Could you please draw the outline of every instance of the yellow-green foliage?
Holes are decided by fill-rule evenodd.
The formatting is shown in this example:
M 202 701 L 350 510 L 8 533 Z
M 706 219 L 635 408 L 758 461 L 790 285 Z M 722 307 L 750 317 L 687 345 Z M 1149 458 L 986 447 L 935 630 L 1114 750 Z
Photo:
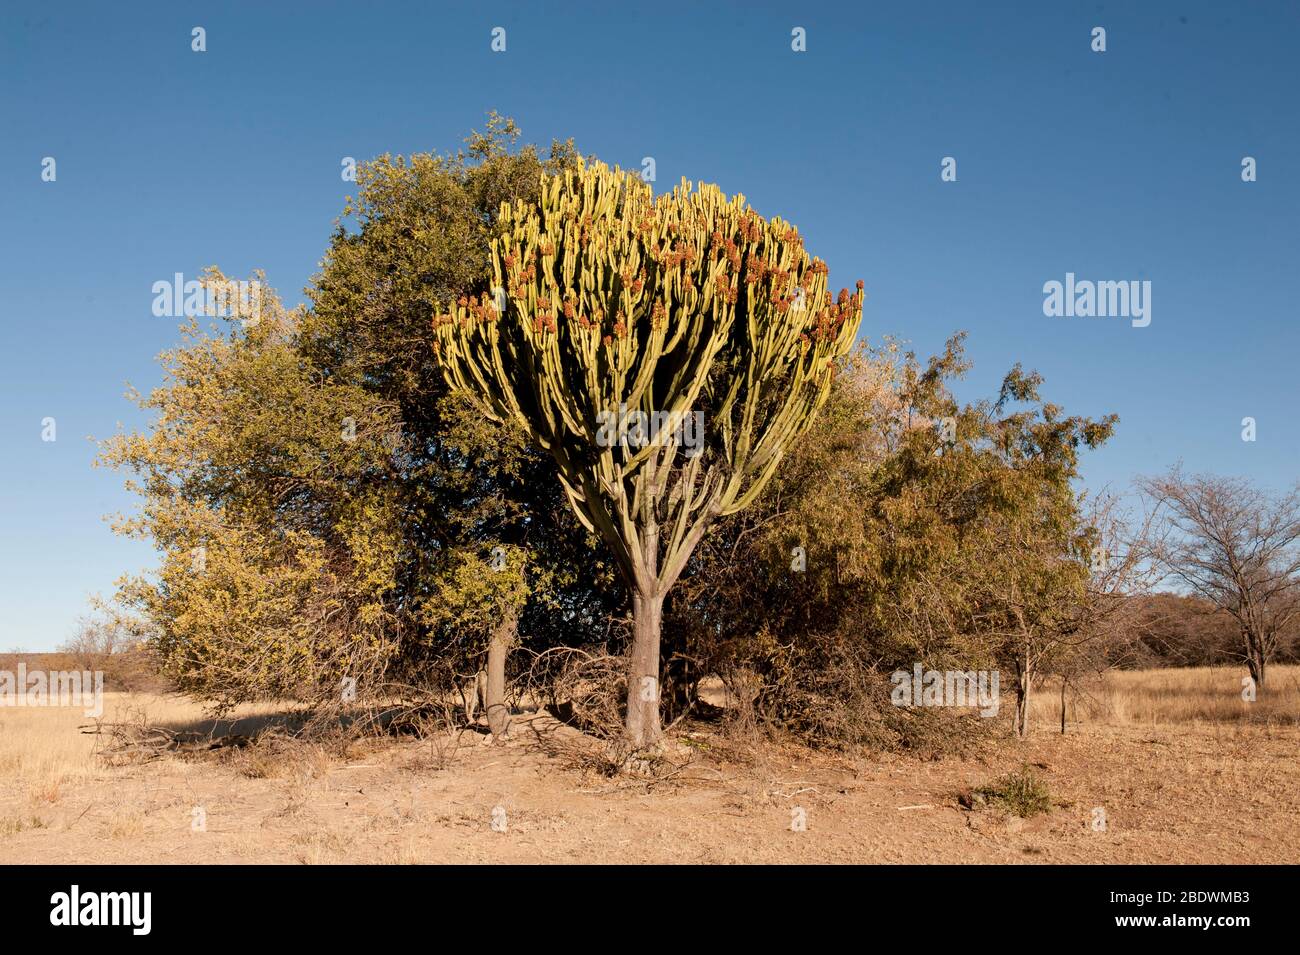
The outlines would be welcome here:
M 950 391 L 950 382 L 967 368 L 960 335 L 925 364 L 891 344 L 853 356 L 812 428 L 753 507 L 721 523 L 701 547 L 667 622 L 672 649 L 701 665 L 702 671 L 758 670 L 763 690 L 758 703 L 767 716 L 819 737 L 859 740 L 875 730 L 860 718 L 874 705 L 891 718 L 884 675 L 897 668 L 1002 669 L 1005 690 L 1022 668 L 1050 669 L 1076 650 L 1095 533 L 1073 488 L 1080 451 L 1104 443 L 1116 421 L 1069 416 L 1040 398 L 1040 378 L 1013 368 L 997 399 L 961 405 Z
M 165 668 L 181 685 L 227 705 L 256 696 L 337 697 L 343 676 L 374 680 L 401 647 L 389 608 L 402 542 L 396 531 L 395 496 L 385 477 L 393 472 L 397 427 L 393 408 L 356 386 L 334 382 L 316 373 L 294 347 L 299 314 L 287 312 L 272 294 L 264 294 L 257 320 L 220 329 L 188 321 L 181 346 L 161 356 L 167 381 L 138 402 L 156 417 L 149 432 L 122 434 L 104 443 L 101 462 L 136 472 L 128 485 L 143 497 L 140 512 L 117 520 L 118 531 L 154 541 L 162 553 L 157 576 L 124 580 L 123 595 L 153 624 Z M 214 270 L 207 281 L 226 281 Z
M 434 629 L 445 621 L 455 621 L 458 632 L 470 635 L 486 634 L 504 621 L 518 617 L 530 594 L 528 550 L 515 546 L 498 546 L 486 554 L 461 549 L 449 555 L 445 572 L 422 608 L 426 620 Z
M 382 156 L 358 167 L 357 195 L 350 198 L 309 293 L 311 308 L 303 317 L 298 338 L 302 358 L 332 381 L 350 382 L 396 407 L 404 435 L 396 473 L 384 479 L 397 501 L 389 530 L 403 541 L 393 601 L 415 668 L 423 667 L 431 653 L 462 671 L 475 665 L 472 660 L 445 661 L 446 654 L 471 655 L 487 644 L 481 614 L 448 610 L 459 601 L 450 588 L 453 577 L 479 590 L 485 607 L 518 607 L 517 581 L 493 569 L 492 550 L 498 546 L 522 558 L 529 592 L 520 626 L 520 637 L 539 647 L 604 638 L 607 614 L 616 611 L 621 594 L 607 556 L 571 513 L 549 456 L 529 446 L 521 430 L 490 421 L 461 397 L 451 396 L 429 341 L 429 323 L 439 302 L 490 287 L 490 242 L 502 204 L 535 201 L 543 172 L 557 172 L 573 162 L 572 144 L 554 142 L 547 157 L 531 146 L 513 148 L 519 133 L 512 121 L 491 113 L 485 132 L 470 135 L 464 149 L 445 155 Z M 484 576 L 461 573 L 466 563 L 484 566 Z
M 440 686 L 485 649 L 492 614 L 518 613 L 525 600 L 533 610 L 521 635 L 545 646 L 559 637 L 582 639 L 581 625 L 604 632 L 604 617 L 619 595 L 608 587 L 609 563 L 593 550 L 552 479 L 550 459 L 526 450 L 522 439 L 451 398 L 427 341 L 432 302 L 487 284 L 488 238 L 502 202 L 536 197 L 541 171 L 562 169 L 572 159 L 572 145 L 556 142 L 546 160 L 532 147 L 511 149 L 519 133 L 511 121 L 493 114 L 462 150 L 449 155 L 384 156 L 358 168 L 358 194 L 349 199 L 309 293 L 310 307 L 287 312 L 273 296 L 263 295 L 256 323 L 188 323 L 181 346 L 160 356 L 168 378 L 139 403 L 154 417 L 145 433 L 120 435 L 105 444 L 102 462 L 136 472 L 129 485 L 141 496 L 141 511 L 117 522 L 119 531 L 154 541 L 162 555 L 156 574 L 124 581 L 123 596 L 140 612 L 169 671 L 185 688 L 223 704 L 267 695 L 338 701 L 341 677 L 354 677 L 358 697 L 386 692 L 385 684 Z M 498 544 L 511 556 L 507 572 L 496 572 L 491 553 Z M 552 627 L 543 608 L 564 606 Z

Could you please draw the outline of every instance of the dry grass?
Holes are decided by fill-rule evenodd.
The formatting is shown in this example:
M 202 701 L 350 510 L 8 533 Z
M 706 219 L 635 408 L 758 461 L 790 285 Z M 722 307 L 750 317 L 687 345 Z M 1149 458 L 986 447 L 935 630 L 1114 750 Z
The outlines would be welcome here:
M 333 831 L 314 831 L 296 834 L 291 840 L 296 861 L 304 865 L 336 864 L 350 861 L 355 856 L 354 842 L 349 836 Z
M 1220 667 L 1177 668 L 1111 672 L 1083 683 L 1080 693 L 1067 698 L 1067 723 L 1101 723 L 1113 726 L 1157 726 L 1236 723 L 1270 723 L 1300 725 L 1300 665 L 1274 665 L 1267 673 L 1268 689 L 1250 703 L 1242 699 L 1244 668 Z M 1031 699 L 1031 719 L 1040 730 L 1060 725 L 1059 683 L 1050 682 Z
M 102 773 L 104 768 L 96 756 L 105 738 L 81 731 L 82 726 L 93 726 L 95 720 L 85 715 L 83 707 L 0 707 L 0 780 L 21 785 L 33 804 L 58 802 L 66 785 L 85 781 Z M 215 725 L 219 732 L 232 722 L 210 720 L 201 705 L 182 696 L 147 693 L 105 692 L 103 723 L 132 722 L 187 727 L 202 732 Z M 252 722 L 269 718 L 277 709 L 271 705 L 249 705 L 232 714 L 234 719 Z
M 1300 725 L 1300 665 L 1276 665 L 1269 670 L 1269 689 L 1253 703 L 1241 699 L 1243 669 L 1211 667 L 1112 672 L 1087 682 L 1067 702 L 1067 722 L 1124 727 L 1270 723 Z M 105 768 L 96 755 L 104 739 L 78 729 L 94 722 L 78 707 L 0 707 L 0 780 L 20 788 L 31 810 L 60 802 L 68 786 L 101 775 Z M 137 723 L 218 733 L 254 731 L 279 713 L 274 704 L 244 706 L 220 722 L 211 719 L 200 704 L 176 694 L 106 692 L 103 721 Z M 335 759 L 324 747 L 302 744 L 288 752 L 268 745 L 232 754 L 231 763 L 237 774 L 250 779 L 274 779 L 289 775 L 321 776 Z M 1059 694 L 1051 682 L 1035 693 L 1031 712 L 1035 730 L 1042 733 L 1059 724 Z M 438 760 L 437 770 L 448 760 Z
M 544 743 L 552 734 L 577 732 L 540 715 L 520 716 L 511 737 L 501 742 L 470 731 L 449 748 L 437 739 L 373 738 L 348 749 L 265 734 L 256 744 L 198 755 L 170 750 L 146 762 L 116 764 L 95 757 L 96 737 L 79 734 L 80 709 L 0 709 L 0 862 L 387 864 L 430 862 L 1062 862 L 1116 864 L 1152 862 L 1300 862 L 1300 832 L 1293 795 L 1300 787 L 1297 667 L 1277 667 L 1270 696 L 1252 708 L 1239 700 L 1240 673 L 1227 669 L 1115 673 L 1094 689 L 1095 700 L 1072 705 L 1070 734 L 1055 734 L 1056 702 L 1048 691 L 1038 694 L 1035 732 L 1027 742 L 1002 737 L 977 751 L 930 761 L 891 753 L 863 757 L 818 752 L 774 738 L 730 739 L 719 724 L 691 724 L 688 763 L 669 780 L 606 777 L 571 768 Z M 1030 816 L 964 808 L 958 796 L 1028 765 L 1051 793 L 1051 809 Z M 202 733 L 212 726 L 199 706 L 177 697 L 111 695 L 104 719 L 136 721 L 140 707 L 154 723 Z M 269 722 L 275 710 L 249 708 L 218 730 L 245 733 Z M 509 811 L 509 831 L 492 831 L 492 813 L 498 804 Z M 806 811 L 807 832 L 791 832 L 793 810 Z M 1109 821 L 1102 833 L 1091 826 L 1098 807 Z M 202 829 L 192 825 L 197 808 L 206 815 Z
M 15 813 L 8 815 L 0 816 L 0 837 L 10 836 L 31 829 L 42 829 L 47 825 L 41 817 L 33 813 Z

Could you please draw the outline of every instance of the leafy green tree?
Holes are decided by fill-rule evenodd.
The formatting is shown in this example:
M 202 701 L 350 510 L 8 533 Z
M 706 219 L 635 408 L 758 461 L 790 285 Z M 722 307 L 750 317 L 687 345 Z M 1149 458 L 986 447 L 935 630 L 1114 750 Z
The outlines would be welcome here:
M 450 395 L 432 360 L 427 334 L 432 300 L 486 286 L 487 238 L 502 200 L 533 198 L 542 173 L 572 163 L 572 145 L 557 143 L 544 161 L 532 147 L 517 148 L 514 123 L 495 116 L 453 156 L 384 157 L 360 168 L 358 197 L 350 201 L 304 307 L 286 311 L 272 294 L 263 295 L 260 322 L 187 326 L 181 347 L 161 356 L 168 379 L 141 402 L 155 417 L 147 433 L 120 435 L 106 443 L 102 461 L 134 471 L 143 509 L 118 524 L 122 531 L 153 539 L 163 554 L 158 575 L 127 580 L 122 595 L 155 625 L 157 647 L 169 671 L 185 688 L 226 705 L 265 695 L 338 701 L 344 676 L 363 694 L 392 694 L 399 686 L 445 684 L 491 648 L 506 649 L 521 632 L 543 643 L 597 630 L 620 597 L 594 540 L 577 525 L 549 474 L 552 465 L 511 429 L 494 425 Z M 492 691 L 504 685 L 504 652 L 493 652 Z M 479 627 L 486 614 L 497 616 L 499 627 Z
M 138 402 L 155 416 L 149 432 L 118 435 L 104 444 L 101 462 L 135 472 L 127 485 L 142 497 L 140 513 L 118 519 L 118 531 L 153 541 L 162 554 L 157 577 L 124 580 L 122 597 L 155 626 L 155 643 L 166 672 L 183 688 L 227 706 L 260 696 L 340 699 L 343 678 L 375 680 L 402 651 L 393 609 L 401 544 L 393 492 L 395 407 L 353 385 L 326 379 L 301 360 L 294 343 L 296 319 L 269 290 L 262 295 L 259 321 L 205 329 L 192 319 L 184 326 L 182 346 L 161 355 L 166 382 Z M 225 276 L 211 271 L 206 282 L 224 286 Z
M 985 572 L 971 578 L 968 598 L 975 611 L 974 627 L 992 637 L 999 661 L 1014 671 L 1016 699 L 1015 727 L 1018 735 L 1028 735 L 1030 695 L 1037 675 L 1050 667 L 1068 671 L 1068 659 L 1081 648 L 1089 615 L 1092 554 L 1101 543 L 1097 528 L 1088 521 L 1075 488 L 1080 449 L 1100 447 L 1111 435 L 1118 418 L 1112 414 L 1099 420 L 1064 415 L 1060 407 L 1040 399 L 1042 377 L 1016 367 L 1005 379 L 997 400 L 983 417 L 982 445 L 990 465 L 983 479 L 996 498 L 1007 502 L 991 532 L 981 536 L 974 555 Z
M 358 168 L 359 196 L 349 202 L 313 287 L 300 338 L 302 354 L 332 380 L 351 381 L 395 404 L 404 435 L 398 531 L 406 545 L 398 587 L 419 629 L 435 628 L 435 643 L 461 644 L 465 630 L 455 613 L 436 619 L 420 607 L 427 599 L 446 607 L 443 574 L 465 556 L 447 557 L 459 543 L 471 543 L 477 561 L 498 545 L 528 551 L 523 564 L 534 581 L 517 619 L 505 618 L 502 628 L 540 647 L 595 639 L 624 599 L 603 546 L 576 523 L 554 478 L 551 458 L 531 447 L 519 427 L 490 420 L 449 390 L 430 346 L 428 330 L 438 305 L 453 296 L 482 294 L 490 285 L 490 238 L 496 233 L 502 204 L 535 202 L 542 177 L 572 167 L 578 159 L 572 142 L 554 142 L 544 159 L 531 145 L 516 149 L 519 133 L 513 121 L 492 113 L 485 132 L 470 135 L 464 149 L 448 156 L 381 157 Z M 503 653 L 489 654 L 492 671 L 486 684 L 493 691 L 504 683 Z M 487 709 L 497 713 L 502 701 L 494 699 Z
M 1040 378 L 1013 369 L 996 400 L 961 405 L 948 385 L 968 368 L 960 335 L 925 365 L 890 344 L 855 357 L 837 379 L 825 409 L 754 507 L 720 526 L 702 547 L 670 610 L 669 641 L 698 674 L 737 671 L 757 675 L 757 704 L 770 719 L 829 740 L 863 741 L 877 731 L 881 674 L 922 662 L 935 669 L 1011 668 L 1025 713 L 1033 674 L 1067 649 L 1085 595 L 1093 536 L 1072 486 L 1080 450 L 1104 442 L 1116 420 L 1067 417 L 1039 397 Z

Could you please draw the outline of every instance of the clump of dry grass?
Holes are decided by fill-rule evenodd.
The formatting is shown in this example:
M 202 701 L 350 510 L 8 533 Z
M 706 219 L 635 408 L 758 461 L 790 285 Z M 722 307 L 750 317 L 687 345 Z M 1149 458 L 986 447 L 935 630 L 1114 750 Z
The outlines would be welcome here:
M 351 861 L 356 861 L 355 840 L 346 834 L 331 830 L 295 834 L 292 840 L 295 858 L 300 864 L 309 865 L 332 864 Z
M 324 775 L 341 755 L 342 747 L 327 742 L 300 739 L 272 730 L 267 730 L 252 737 L 240 738 L 238 746 L 208 747 L 207 753 L 215 752 L 240 776 L 251 779 L 273 779 L 289 776 L 313 779 Z
M 46 822 L 39 816 L 34 813 L 19 813 L 0 817 L 0 837 L 10 836 L 31 829 L 41 829 L 46 828 Z
M 109 823 L 109 834 L 112 839 L 137 839 L 144 834 L 144 814 L 134 811 L 126 811 L 113 817 Z
M 29 799 L 34 804 L 52 804 L 58 802 L 61 797 L 61 788 L 66 780 L 62 775 L 44 776 L 29 787 Z
M 410 838 L 393 846 L 387 847 L 386 854 L 382 859 L 383 864 L 396 865 L 417 865 L 422 863 L 422 855 L 417 844 Z

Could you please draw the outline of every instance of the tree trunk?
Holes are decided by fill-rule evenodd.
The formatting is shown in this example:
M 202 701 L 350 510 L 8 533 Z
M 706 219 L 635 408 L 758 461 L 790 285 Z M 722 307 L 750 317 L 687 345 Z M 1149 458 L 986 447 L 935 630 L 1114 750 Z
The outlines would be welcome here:
M 1030 676 L 1028 670 L 1022 670 L 1018 676 L 1015 722 L 1016 735 L 1021 738 L 1027 737 L 1029 730 Z
M 1263 657 L 1253 647 L 1248 649 L 1246 656 L 1246 660 L 1249 674 L 1253 681 L 1257 692 L 1262 690 L 1264 681 L 1265 671 L 1265 663 Z
M 491 733 L 495 736 L 505 736 L 509 727 L 509 711 L 505 701 L 505 668 L 507 657 L 517 629 L 517 619 L 512 615 L 504 619 L 493 631 L 489 643 L 483 704 Z
M 1242 627 L 1242 636 L 1249 674 L 1254 682 L 1257 694 L 1263 691 L 1267 658 L 1264 650 L 1264 643 L 1257 631 L 1253 630 L 1248 627 Z
M 1060 731 L 1062 735 L 1066 734 L 1067 721 L 1066 720 L 1066 700 L 1068 681 L 1063 675 L 1062 680 L 1060 706 Z
M 659 700 L 659 670 L 663 596 L 659 594 L 648 595 L 636 593 L 633 598 L 633 640 L 629 661 L 626 719 L 626 729 L 628 741 L 634 749 L 645 749 L 658 743 L 662 736 Z

